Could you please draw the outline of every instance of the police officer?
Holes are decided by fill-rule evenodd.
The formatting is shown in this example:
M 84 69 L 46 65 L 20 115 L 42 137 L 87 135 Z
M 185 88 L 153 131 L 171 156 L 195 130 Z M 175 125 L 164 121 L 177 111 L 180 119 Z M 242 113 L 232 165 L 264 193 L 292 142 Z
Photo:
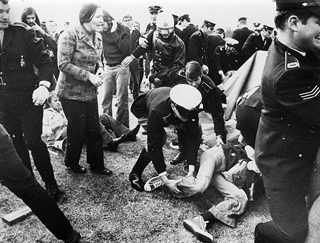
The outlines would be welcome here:
M 58 198 L 59 192 L 50 161 L 50 157 L 45 143 L 41 140 L 43 111 L 43 105 L 49 93 L 48 89 L 53 85 L 50 82 L 53 74 L 51 61 L 49 56 L 45 51 L 42 39 L 36 38 L 34 31 L 27 25 L 23 23 L 17 24 L 10 24 L 8 1 L 2 0 L 0 4 L 1 8 L 0 17 L 1 50 L 0 69 L 0 122 L 5 128 L 11 136 L 16 149 L 23 163 L 29 170 L 32 174 L 32 168 L 29 155 L 29 150 L 31 151 L 34 163 L 41 176 L 42 180 L 45 182 L 46 190 L 54 199 Z M 37 76 L 34 70 L 34 65 L 39 71 L 39 76 Z
M 153 55 L 153 65 L 149 79 L 150 83 L 152 83 L 155 87 L 168 86 L 172 87 L 177 84 L 178 78 L 178 72 L 184 67 L 185 61 L 185 47 L 183 41 L 175 34 L 174 29 L 174 20 L 172 15 L 168 13 L 164 12 L 158 15 L 157 22 L 157 30 L 152 32 L 148 35 L 146 39 L 147 41 L 146 46 L 140 46 L 133 52 L 131 56 L 126 57 L 122 62 L 123 65 L 127 66 L 135 59 L 147 52 L 151 51 Z
M 308 185 L 317 151 L 319 146 L 320 112 L 320 94 L 319 90 L 320 80 L 319 58 L 314 53 L 320 49 L 320 1 L 312 0 L 298 0 L 294 1 L 276 0 L 277 14 L 275 18 L 275 26 L 277 30 L 277 36 L 269 49 L 262 77 L 261 90 L 262 103 L 263 107 L 258 129 L 255 148 L 257 165 L 262 173 L 267 200 L 272 221 L 257 224 L 255 231 L 255 242 L 288 242 L 292 243 L 304 242 L 308 231 L 308 215 L 305 198 L 308 190 Z
M 188 44 L 188 48 L 186 51 L 186 62 L 193 61 L 191 60 L 196 61 L 201 65 L 203 70 L 206 75 L 209 71 L 207 64 L 207 55 L 206 51 L 208 43 L 208 36 L 212 34 L 214 30 L 215 25 L 216 24 L 212 22 L 207 20 L 204 20 L 204 22 L 201 28 L 202 29 L 195 32 L 190 36 Z
M 248 28 L 247 25 L 247 17 L 240 17 L 238 20 L 238 28 L 235 30 L 234 31 L 231 37 L 232 38 L 238 41 L 239 43 L 236 50 L 239 54 L 241 58 L 240 60 L 241 64 L 242 65 L 245 61 L 242 54 L 242 48 L 249 35 L 253 33 L 253 31 Z
M 211 114 L 213 121 L 215 132 L 217 136 L 217 144 L 221 144 L 226 142 L 226 133 L 224 118 L 223 119 L 224 111 L 222 105 L 221 98 L 223 95 L 221 91 L 213 82 L 208 76 L 204 75 L 201 67 L 199 63 L 195 61 L 190 61 L 185 65 L 185 70 L 180 72 L 180 76 L 183 78 L 183 82 L 192 86 L 196 88 L 200 91 L 202 99 L 203 110 Z M 173 165 L 180 163 L 184 161 L 188 148 L 185 143 L 186 139 L 185 129 L 182 127 L 178 127 L 177 132 L 180 152 L 171 162 L 172 166 Z
M 156 23 L 157 17 L 159 13 L 163 12 L 162 7 L 163 6 L 151 5 L 153 6 L 149 6 L 148 8 L 151 18 L 151 22 L 147 25 L 145 33 L 146 35 L 155 30 L 156 30 Z
M 176 194 L 181 194 L 181 191 L 176 187 L 180 180 L 169 180 L 166 171 L 166 166 L 162 149 L 166 139 L 166 134 L 164 128 L 170 125 L 179 126 L 184 126 L 186 134 L 186 145 L 188 149 L 186 152 L 186 157 L 190 163 L 194 166 L 196 162 L 199 143 L 198 142 L 200 131 L 198 125 L 198 107 L 201 101 L 201 94 L 197 89 L 189 85 L 183 84 L 179 84 L 172 88 L 168 87 L 161 87 L 139 96 L 134 102 L 131 108 L 131 112 L 138 118 L 144 117 L 148 117 L 147 128 L 147 149 L 143 149 L 129 176 L 129 179 L 133 188 L 139 191 L 144 191 L 144 183 L 141 178 L 141 176 L 146 166 L 152 161 L 155 168 L 161 179 L 162 183 L 166 185 L 170 191 Z
M 239 69 L 241 65 L 241 58 L 238 51 L 237 50 L 237 45 L 240 43 L 236 40 L 231 38 L 225 38 L 225 44 L 220 46 L 216 47 L 214 54 L 213 61 L 213 66 L 216 73 L 215 83 L 218 84 L 222 83 L 224 81 L 232 76 L 233 72 Z
M 272 27 L 265 25 L 263 25 L 263 26 L 259 32 L 260 33 L 254 33 L 250 34 L 243 46 L 242 51 L 245 61 L 251 57 L 256 51 L 261 50 L 268 51 L 269 48 L 272 42 L 271 36 L 273 29 Z
M 179 22 L 182 28 L 182 39 L 185 45 L 187 51 L 188 47 L 188 42 L 190 37 L 194 32 L 198 31 L 198 29 L 191 21 L 189 14 L 185 14 L 179 17 Z

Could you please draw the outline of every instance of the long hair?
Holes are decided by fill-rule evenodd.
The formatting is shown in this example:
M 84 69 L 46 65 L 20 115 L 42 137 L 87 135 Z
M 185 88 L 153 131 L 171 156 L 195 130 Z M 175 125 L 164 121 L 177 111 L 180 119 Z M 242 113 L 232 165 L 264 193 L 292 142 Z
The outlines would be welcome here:
M 79 13 L 79 20 L 81 24 L 90 22 L 95 14 L 97 9 L 101 7 L 100 6 L 94 3 L 88 3 L 83 5 Z
M 27 20 L 26 19 L 27 16 L 30 15 L 34 14 L 36 18 L 35 23 L 36 21 L 36 24 L 40 26 L 40 20 L 34 8 L 30 7 L 28 7 L 24 9 L 21 17 L 21 21 L 24 23 L 28 24 Z

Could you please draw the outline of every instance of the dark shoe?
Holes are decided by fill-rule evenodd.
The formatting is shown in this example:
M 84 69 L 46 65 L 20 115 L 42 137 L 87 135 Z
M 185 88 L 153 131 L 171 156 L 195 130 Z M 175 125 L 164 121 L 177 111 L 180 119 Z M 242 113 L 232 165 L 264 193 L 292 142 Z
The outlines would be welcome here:
M 83 174 L 87 172 L 86 168 L 83 167 L 79 165 L 72 167 L 69 168 L 75 173 Z
M 131 141 L 136 141 L 136 136 L 140 129 L 140 125 L 138 124 L 134 129 L 130 130 L 128 134 L 126 136 L 126 140 Z
M 59 196 L 59 189 L 56 182 L 54 182 L 56 181 L 52 182 L 48 183 L 50 182 L 45 183 L 46 192 L 48 193 L 50 197 L 54 199 L 56 201 L 58 200 Z
M 170 162 L 171 165 L 175 165 L 181 163 L 185 160 L 185 153 L 179 152 L 177 156 Z
M 144 191 L 144 183 L 139 175 L 134 172 L 131 172 L 129 176 L 129 180 L 131 183 L 131 187 L 138 191 Z
M 105 175 L 111 175 L 112 173 L 112 171 L 106 168 L 103 168 L 99 169 L 91 169 L 90 168 L 91 172 L 98 174 Z
M 116 152 L 120 143 L 122 143 L 125 139 L 126 135 L 125 137 L 125 134 L 123 134 L 119 137 L 114 139 L 110 142 L 107 145 L 108 149 L 114 152 Z
M 64 240 L 65 243 L 80 243 L 81 236 L 78 232 L 74 230 L 71 234 L 70 236 L 65 239 Z

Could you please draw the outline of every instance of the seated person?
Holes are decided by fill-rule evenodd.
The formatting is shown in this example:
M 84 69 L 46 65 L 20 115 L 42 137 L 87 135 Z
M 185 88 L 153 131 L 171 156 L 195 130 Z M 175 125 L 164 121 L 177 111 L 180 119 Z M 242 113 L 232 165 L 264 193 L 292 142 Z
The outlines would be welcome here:
M 50 92 L 48 97 L 46 103 L 43 115 L 43 127 L 42 140 L 46 143 L 48 147 L 52 147 L 60 149 L 64 151 L 64 148 L 60 146 L 61 142 L 66 140 L 67 134 L 67 120 L 63 111 L 60 101 L 55 92 Z
M 99 116 L 100 118 L 100 127 L 103 139 L 104 147 L 105 148 L 107 148 L 112 151 L 117 151 L 118 145 L 123 142 L 126 141 L 136 141 L 136 136 L 140 128 L 140 127 L 139 123 L 135 128 L 131 130 L 120 122 L 115 119 L 109 115 L 105 113 L 104 113 Z M 112 131 L 117 138 L 113 139 L 109 131 Z

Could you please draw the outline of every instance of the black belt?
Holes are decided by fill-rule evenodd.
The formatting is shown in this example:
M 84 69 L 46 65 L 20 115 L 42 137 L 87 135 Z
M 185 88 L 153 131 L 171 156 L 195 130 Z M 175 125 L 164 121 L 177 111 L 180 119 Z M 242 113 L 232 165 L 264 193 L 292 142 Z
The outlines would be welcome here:
M 118 63 L 116 64 L 107 64 L 107 66 L 112 67 L 114 67 L 121 64 L 122 63 Z

